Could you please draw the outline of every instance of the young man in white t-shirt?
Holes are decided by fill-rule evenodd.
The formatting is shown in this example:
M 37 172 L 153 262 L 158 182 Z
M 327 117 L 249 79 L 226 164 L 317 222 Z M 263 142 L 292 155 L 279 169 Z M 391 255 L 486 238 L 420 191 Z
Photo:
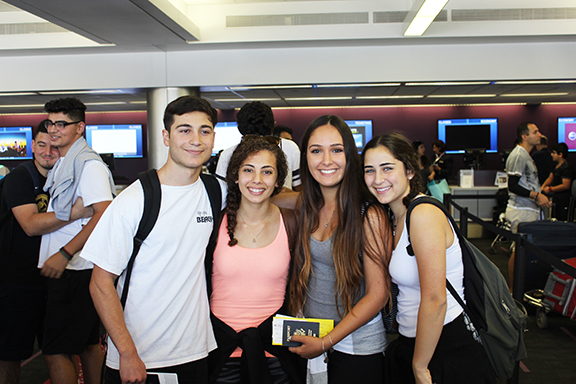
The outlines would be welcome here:
M 81 197 L 85 205 L 93 208 L 94 214 L 91 218 L 76 220 L 61 228 L 42 237 L 38 266 L 43 276 L 47 277 L 47 304 L 43 350 L 52 384 L 76 384 L 78 380 L 78 355 L 81 359 L 84 381 L 88 384 L 99 383 L 103 355 L 99 342 L 99 319 L 89 294 L 89 284 L 93 265 L 80 258 L 78 254 L 104 211 L 112 201 L 114 185 L 110 172 L 97 153 L 88 146 L 82 135 L 85 128 L 85 105 L 79 100 L 71 97 L 49 101 L 44 107 L 49 117 L 45 123 L 52 146 L 59 148 L 60 158 L 48 175 L 44 189 L 51 192 L 47 212 L 54 212 L 57 219 L 66 221 L 70 219 L 71 203 Z
M 214 224 L 209 197 L 200 176 L 202 166 L 210 157 L 214 141 L 214 127 L 217 122 L 217 112 L 206 100 L 192 96 L 184 96 L 173 101 L 167 106 L 164 117 L 163 142 L 169 149 L 167 162 L 158 172 L 162 197 L 157 221 L 140 248 L 131 274 L 130 287 L 124 311 L 118 296 L 124 289 L 125 271 L 133 249 L 133 240 L 143 213 L 144 199 L 140 181 L 136 181 L 118 196 L 104 215 L 85 246 L 81 256 L 95 264 L 90 290 L 98 312 L 110 336 L 105 383 L 146 383 L 147 371 L 177 373 L 179 383 L 208 383 L 207 355 L 216 345 L 211 324 L 207 293 L 204 260 L 209 239 Z M 119 275 L 118 288 L 114 288 L 114 281 Z M 225 185 L 221 184 L 220 190 L 225 192 Z

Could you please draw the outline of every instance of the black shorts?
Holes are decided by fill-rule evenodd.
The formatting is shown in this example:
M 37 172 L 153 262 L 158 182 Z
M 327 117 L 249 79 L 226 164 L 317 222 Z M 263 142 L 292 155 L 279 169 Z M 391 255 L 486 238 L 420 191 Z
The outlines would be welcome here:
M 229 384 L 242 383 L 241 370 L 241 357 L 233 358 L 229 357 L 225 363 L 215 383 L 216 384 Z M 267 360 L 268 367 L 273 384 L 290 384 L 291 382 L 289 375 L 284 371 L 278 358 L 274 357 L 269 357 Z
M 346 384 L 350 383 L 377 384 L 383 383 L 383 371 L 384 353 L 379 353 L 368 355 L 352 355 L 334 350 L 328 354 L 328 384 Z
M 178 383 L 208 384 L 208 357 L 202 359 L 170 367 L 156 368 L 146 369 L 150 372 L 176 373 L 178 376 Z M 121 384 L 121 382 L 119 371 L 106 366 L 106 370 L 104 380 L 104 384 Z
M 61 278 L 57 279 L 47 279 L 47 303 L 43 351 L 44 355 L 64 354 L 77 355 L 82 353 L 87 345 L 99 344 L 99 329 L 100 321 L 92 300 L 89 289 L 92 270 L 65 270 Z
M 475 341 L 472 332 L 468 330 L 464 318 L 464 314 L 460 314 L 456 319 L 444 325 L 434 353 L 428 365 L 433 382 L 448 384 L 459 384 L 463 383 L 480 384 L 496 384 L 496 378 L 488 357 L 482 345 Z M 415 339 L 399 335 L 399 337 L 387 346 L 384 367 L 385 376 L 384 383 L 415 383 L 412 367 L 412 362 L 415 345 Z
M 44 285 L 38 286 L 19 286 L 0 283 L 0 360 L 5 361 L 17 361 L 24 360 L 32 356 L 34 348 L 34 341 L 38 337 L 38 344 L 42 346 L 43 327 L 45 311 L 46 297 L 46 289 Z

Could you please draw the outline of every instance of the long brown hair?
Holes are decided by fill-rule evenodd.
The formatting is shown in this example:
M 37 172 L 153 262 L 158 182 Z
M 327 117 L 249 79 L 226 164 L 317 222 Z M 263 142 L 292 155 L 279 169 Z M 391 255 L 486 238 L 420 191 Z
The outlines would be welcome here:
M 306 303 L 310 274 L 313 273 L 310 246 L 310 235 L 318 229 L 320 212 L 325 203 L 319 183 L 314 179 L 310 172 L 307 159 L 308 145 L 312 133 L 318 128 L 328 124 L 337 129 L 343 141 L 346 160 L 344 175 L 337 192 L 335 214 L 338 218 L 338 223 L 333 235 L 333 257 L 336 271 L 335 300 L 337 307 L 341 304 L 345 312 L 342 316 L 348 313 L 360 298 L 363 270 L 360 254 L 372 258 L 385 272 L 387 267 L 379 257 L 387 251 L 374 248 L 374 244 L 366 245 L 362 211 L 363 204 L 375 201 L 364 183 L 361 163 L 351 131 L 344 121 L 338 116 L 326 115 L 318 118 L 309 125 L 302 139 L 301 150 L 300 172 L 302 185 L 301 199 L 297 210 L 300 226 L 300 234 L 297 241 L 290 287 L 291 300 L 290 309 L 294 315 L 302 312 Z M 385 236 L 389 224 L 386 215 L 380 206 L 376 204 L 369 208 L 381 212 L 377 217 L 382 218 L 381 228 L 372 228 L 376 231 L 382 230 Z

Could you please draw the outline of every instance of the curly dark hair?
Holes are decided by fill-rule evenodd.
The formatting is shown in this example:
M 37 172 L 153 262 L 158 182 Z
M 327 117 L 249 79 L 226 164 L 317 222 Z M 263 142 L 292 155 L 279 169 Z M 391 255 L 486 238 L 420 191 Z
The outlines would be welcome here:
M 242 135 L 246 135 L 251 134 L 264 136 L 265 135 L 271 135 L 274 124 L 274 116 L 271 107 L 264 103 L 258 101 L 254 101 L 246 104 L 241 108 L 236 117 L 239 131 Z
M 47 113 L 63 113 L 71 119 L 75 121 L 80 121 L 85 122 L 85 112 L 87 108 L 79 99 L 75 98 L 62 98 L 58 99 L 52 100 L 45 104 L 44 108 Z
M 374 138 L 367 143 L 362 153 L 362 160 L 364 160 L 365 155 L 368 150 L 382 146 L 389 150 L 392 156 L 403 163 L 406 173 L 412 173 L 413 177 L 409 180 L 410 192 L 403 200 L 404 205 L 408 206 L 410 203 L 422 190 L 421 176 L 416 153 L 412 144 L 405 136 L 397 132 L 393 132 L 381 135 Z
M 227 170 L 226 178 L 228 190 L 226 201 L 227 226 L 227 230 L 230 239 L 228 245 L 233 246 L 238 243 L 237 239 L 233 236 L 237 223 L 237 212 L 240 206 L 242 195 L 237 182 L 239 177 L 239 169 L 248 157 L 262 151 L 268 151 L 272 153 L 276 160 L 277 177 L 276 182 L 277 184 L 271 196 L 274 196 L 282 190 L 284 182 L 288 172 L 288 168 L 286 158 L 284 152 L 276 145 L 269 142 L 262 137 L 248 136 L 243 139 L 232 154 Z

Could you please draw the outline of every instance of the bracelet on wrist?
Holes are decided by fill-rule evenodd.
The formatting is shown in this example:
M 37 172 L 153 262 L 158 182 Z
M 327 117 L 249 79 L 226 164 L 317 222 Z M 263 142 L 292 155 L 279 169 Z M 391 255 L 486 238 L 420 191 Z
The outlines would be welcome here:
M 325 338 L 321 338 L 321 341 L 322 351 L 325 352 L 324 339 Z
M 72 259 L 72 255 L 68 252 L 66 251 L 64 247 L 61 247 L 59 250 L 59 251 L 66 259 L 70 261 Z
M 332 339 L 330 333 L 327 334 L 327 335 L 329 338 L 331 346 L 330 348 L 333 348 L 334 346 L 333 340 Z

